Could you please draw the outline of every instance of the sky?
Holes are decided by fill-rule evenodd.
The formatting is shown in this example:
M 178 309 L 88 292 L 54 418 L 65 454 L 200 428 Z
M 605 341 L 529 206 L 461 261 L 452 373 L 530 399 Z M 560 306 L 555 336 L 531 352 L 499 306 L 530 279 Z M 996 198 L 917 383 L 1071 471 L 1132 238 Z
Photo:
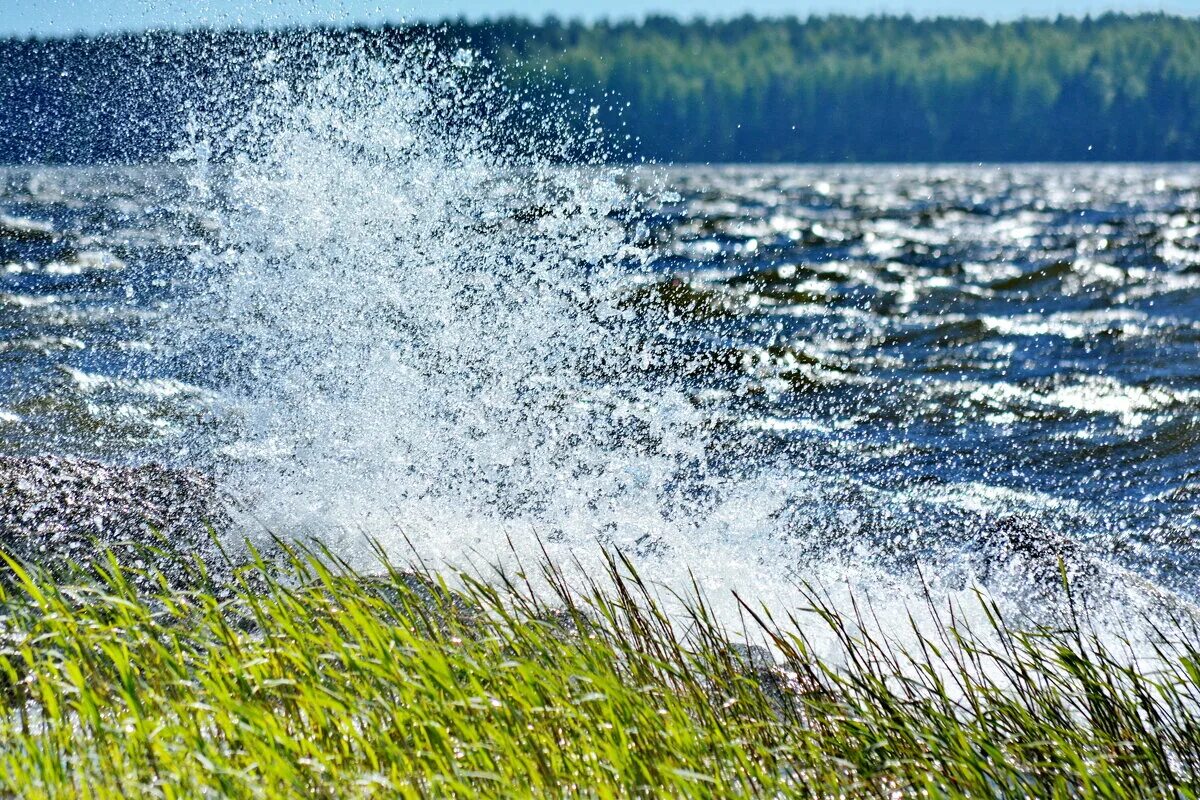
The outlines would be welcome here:
M 171 27 L 279 26 L 308 23 L 380 23 L 464 17 L 474 20 L 513 14 L 537 19 L 553 14 L 563 19 L 640 18 L 647 13 L 666 13 L 687 18 L 698 16 L 726 17 L 748 12 L 763 15 L 842 13 L 861 15 L 876 13 L 971 16 L 997 20 L 1034 16 L 1099 14 L 1111 10 L 1131 12 L 1154 11 L 1194 15 L 1200 14 L 1200 0 L 941 0 L 725 0 L 717 5 L 710 0 L 525 0 L 410 0 L 400 3 L 375 0 L 0 0 L 0 35 L 49 35 Z

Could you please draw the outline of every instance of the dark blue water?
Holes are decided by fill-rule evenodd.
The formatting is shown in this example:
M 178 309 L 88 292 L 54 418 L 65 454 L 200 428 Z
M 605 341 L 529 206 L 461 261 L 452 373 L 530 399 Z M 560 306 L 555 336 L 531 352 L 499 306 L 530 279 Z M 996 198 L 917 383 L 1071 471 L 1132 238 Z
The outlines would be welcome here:
M 1046 516 L 1077 538 L 1099 540 L 1112 554 L 1187 578 L 1200 522 L 1200 170 L 1186 166 L 864 167 L 679 169 L 669 180 L 681 199 L 664 207 L 657 231 L 668 254 L 660 261 L 669 291 L 694 326 L 692 336 L 733 349 L 738 369 L 760 372 L 762 393 L 739 400 L 744 424 L 773 431 L 797 462 L 853 473 L 874 486 L 909 487 L 918 497 L 973 494 L 980 504 L 997 504 Z
M 1021 514 L 1164 583 L 1190 592 L 1200 530 L 1200 167 L 1160 166 L 697 167 L 668 170 L 669 196 L 649 208 L 638 236 L 656 249 L 652 275 L 630 278 L 629 295 L 667 311 L 669 324 L 654 333 L 668 345 L 696 406 L 717 421 L 714 460 L 794 465 L 797 474 L 845 477 L 859 491 L 887 492 L 895 508 L 949 508 Z M 195 370 L 165 366 L 170 343 L 151 333 L 172 310 L 189 257 L 216 235 L 207 209 L 187 204 L 179 175 L 166 169 L 34 169 L 0 171 L 0 453 L 67 452 L 120 460 L 189 458 L 190 431 L 209 422 L 219 404 Z

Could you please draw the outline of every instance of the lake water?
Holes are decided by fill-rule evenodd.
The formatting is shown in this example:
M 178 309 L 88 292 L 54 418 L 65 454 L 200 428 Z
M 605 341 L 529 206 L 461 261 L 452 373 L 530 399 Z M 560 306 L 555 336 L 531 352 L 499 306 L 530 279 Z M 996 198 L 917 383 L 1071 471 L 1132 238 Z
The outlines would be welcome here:
M 615 191 L 644 188 L 633 212 L 554 195 L 457 208 L 463 175 L 437 193 L 351 183 L 340 190 L 337 164 L 310 195 L 242 175 L 217 203 L 182 169 L 27 167 L 0 170 L 0 454 L 68 453 L 124 462 L 158 460 L 213 469 L 273 527 L 383 530 L 382 518 L 425 537 L 423 547 L 449 559 L 495 546 L 480 530 L 529 531 L 574 549 L 591 539 L 727 575 L 729 585 L 760 573 L 795 581 L 815 563 L 861 564 L 893 577 L 917 565 L 960 585 L 1026 569 L 1009 532 L 998 550 L 985 542 L 995 529 L 1068 542 L 1094 563 L 1115 565 L 1194 598 L 1200 527 L 1200 166 L 772 166 L 684 167 L 619 174 Z M 435 208 L 438 224 L 414 229 L 403 214 Z

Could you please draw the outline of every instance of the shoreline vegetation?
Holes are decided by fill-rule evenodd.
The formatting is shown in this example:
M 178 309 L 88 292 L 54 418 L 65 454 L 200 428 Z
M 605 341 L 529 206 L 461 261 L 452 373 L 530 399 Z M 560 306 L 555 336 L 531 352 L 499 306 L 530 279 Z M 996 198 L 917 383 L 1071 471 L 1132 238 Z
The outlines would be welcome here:
M 383 59 L 399 57 L 423 41 L 451 54 L 460 46 L 478 52 L 519 100 L 505 114 L 514 142 L 538 134 L 548 117 L 571 119 L 585 141 L 598 125 L 610 137 L 612 161 L 651 159 L 661 163 L 1167 161 L 1200 160 L 1200 18 L 1157 14 L 1107 14 L 1094 18 L 1025 19 L 997 24 L 969 18 L 864 17 L 753 18 L 710 21 L 651 16 L 642 21 L 536 22 L 513 18 L 479 22 L 268 31 L 224 30 L 0 40 L 0 163 L 93 163 L 158 161 L 184 144 L 190 130 L 214 131 L 239 120 L 256 92 L 281 78 L 301 86 L 326 65 L 323 54 L 349 51 Z M 494 114 L 495 108 L 463 108 L 464 117 Z
M 573 588 L 549 562 L 484 579 L 396 567 L 379 552 L 380 569 L 358 573 L 321 546 L 276 542 L 268 557 L 248 548 L 246 558 L 168 559 L 176 573 L 169 578 L 150 567 L 163 555 L 147 550 L 139 568 L 109 552 L 73 572 L 48 573 L 6 558 L 0 597 L 0 792 L 31 797 L 364 797 L 576 796 L 1063 797 L 1194 796 L 1200 785 L 1200 637 L 1193 623 L 1158 621 L 1158 646 L 1138 659 L 1110 639 L 1102 639 L 1073 604 L 1059 627 L 1023 630 L 980 595 L 986 629 L 970 630 L 957 609 L 931 607 L 934 629 L 885 638 L 868 604 L 839 613 L 816 586 L 806 589 L 806 606 L 783 620 L 743 599 L 744 629 L 735 633 L 718 624 L 701 592 L 668 598 L 618 553 L 607 554 L 607 574 Z M 836 639 L 845 658 L 838 665 L 814 656 L 813 635 Z

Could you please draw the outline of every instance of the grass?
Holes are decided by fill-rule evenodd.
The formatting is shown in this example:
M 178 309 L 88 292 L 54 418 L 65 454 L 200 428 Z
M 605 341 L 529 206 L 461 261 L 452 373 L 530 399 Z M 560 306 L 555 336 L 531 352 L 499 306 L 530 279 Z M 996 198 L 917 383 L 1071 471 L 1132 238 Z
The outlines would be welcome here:
M 982 633 L 962 630 L 947 613 L 907 651 L 865 632 L 864 620 L 839 615 L 812 590 L 810 607 L 781 622 L 748 604 L 744 611 L 776 655 L 732 643 L 697 593 L 681 616 L 669 618 L 650 587 L 616 554 L 595 586 L 573 591 L 546 565 L 537 578 L 553 588 L 535 594 L 520 574 L 483 582 L 459 575 L 452 590 L 435 575 L 382 566 L 377 576 L 359 575 L 328 553 L 290 546 L 280 559 L 246 566 L 232 589 L 217 588 L 196 565 L 196 588 L 185 590 L 102 559 L 87 580 L 39 575 L 13 562 L 1 599 L 4 610 L 0 659 L 0 785 L 13 797 L 395 797 L 520 796 L 1115 797 L 1194 797 L 1200 780 L 1200 658 L 1194 634 L 1176 625 L 1163 632 L 1153 669 L 1132 667 L 1128 656 L 1106 646 L 1078 620 L 1060 630 L 1016 631 L 981 599 L 991 624 Z M 806 630 L 840 637 L 848 662 L 837 669 L 813 657 Z

